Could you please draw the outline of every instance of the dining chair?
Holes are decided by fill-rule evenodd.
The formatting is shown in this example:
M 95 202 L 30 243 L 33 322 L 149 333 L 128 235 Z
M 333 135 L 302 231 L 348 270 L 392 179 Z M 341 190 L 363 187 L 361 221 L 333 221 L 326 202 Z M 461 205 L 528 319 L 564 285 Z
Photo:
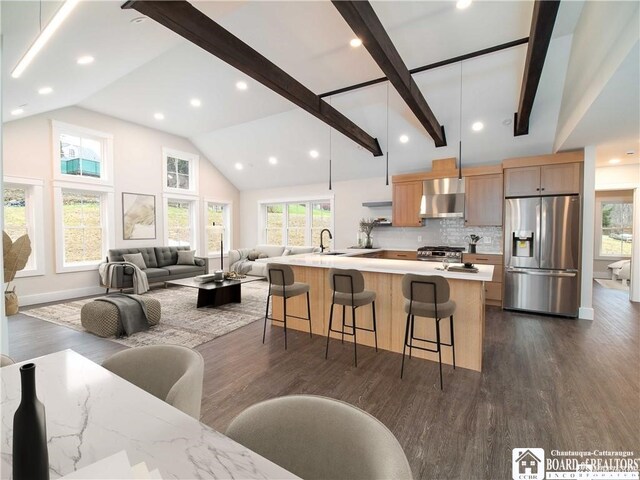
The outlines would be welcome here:
M 412 479 L 412 473 L 404 451 L 392 432 L 380 421 L 368 413 L 348 403 L 325 397 L 309 395 L 291 395 L 272 399 L 258 403 L 241 412 L 231 423 L 226 432 L 227 436 L 305 480 L 323 479 L 345 480 Z
M 132 348 L 116 353 L 103 362 L 101 366 L 196 419 L 200 418 L 204 368 L 204 361 L 200 353 L 187 347 L 172 345 L 154 345 Z

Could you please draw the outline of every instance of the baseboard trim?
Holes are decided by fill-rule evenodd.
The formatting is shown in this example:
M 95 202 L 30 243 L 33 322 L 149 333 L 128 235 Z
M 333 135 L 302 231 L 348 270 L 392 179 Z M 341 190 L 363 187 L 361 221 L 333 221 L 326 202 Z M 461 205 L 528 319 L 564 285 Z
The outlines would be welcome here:
M 579 319 L 586 320 L 594 320 L 594 309 L 589 307 L 580 307 L 579 310 Z
M 21 306 L 29 306 L 43 303 L 59 301 L 101 294 L 105 292 L 104 288 L 97 286 L 89 287 L 67 290 L 28 295 L 19 295 L 19 302 Z

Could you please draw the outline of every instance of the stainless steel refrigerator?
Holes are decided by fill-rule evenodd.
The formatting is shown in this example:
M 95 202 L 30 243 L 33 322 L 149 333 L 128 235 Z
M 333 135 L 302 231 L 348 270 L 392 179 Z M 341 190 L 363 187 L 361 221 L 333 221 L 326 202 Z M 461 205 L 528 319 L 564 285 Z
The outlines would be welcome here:
M 579 307 L 580 261 L 580 219 L 581 203 L 579 195 L 519 198 L 505 199 L 505 271 L 503 308 L 566 316 L 577 316 Z

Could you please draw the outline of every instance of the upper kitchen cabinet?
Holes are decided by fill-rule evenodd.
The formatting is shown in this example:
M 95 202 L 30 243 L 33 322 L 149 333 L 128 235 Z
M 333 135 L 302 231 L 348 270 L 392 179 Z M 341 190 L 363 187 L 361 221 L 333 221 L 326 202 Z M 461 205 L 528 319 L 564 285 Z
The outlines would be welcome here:
M 465 226 L 501 226 L 503 222 L 503 174 L 493 174 L 487 175 L 467 176 L 465 180 Z
M 504 169 L 504 181 L 505 197 L 515 197 L 545 195 L 578 194 L 580 191 L 581 177 L 580 172 L 580 163 L 559 163 L 555 164 L 509 168 Z
M 415 227 L 422 226 L 422 221 L 420 217 L 420 204 L 422 196 L 423 181 L 413 181 L 409 182 L 393 183 L 392 221 L 394 227 Z

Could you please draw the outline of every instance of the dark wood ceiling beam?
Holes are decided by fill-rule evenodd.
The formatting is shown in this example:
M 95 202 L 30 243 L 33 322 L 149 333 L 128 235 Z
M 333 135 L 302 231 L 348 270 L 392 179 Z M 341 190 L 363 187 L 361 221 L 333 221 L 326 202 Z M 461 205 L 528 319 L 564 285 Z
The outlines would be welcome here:
M 376 138 L 372 137 L 345 116 L 283 70 L 186 1 L 163 1 L 131 0 L 122 5 L 122 9 L 133 9 L 152 19 L 224 61 L 316 117 L 369 151 L 375 156 L 382 156 L 382 151 Z
M 554 26 L 561 0 L 536 0 L 534 6 L 525 66 L 518 107 L 514 120 L 514 136 L 528 135 L 530 119 L 546 56 L 551 39 Z
M 333 4 L 371 55 L 408 106 L 432 138 L 436 147 L 446 146 L 446 139 L 444 129 L 437 120 L 435 116 L 411 75 L 400 55 L 369 2 L 365 1 L 332 0 Z

